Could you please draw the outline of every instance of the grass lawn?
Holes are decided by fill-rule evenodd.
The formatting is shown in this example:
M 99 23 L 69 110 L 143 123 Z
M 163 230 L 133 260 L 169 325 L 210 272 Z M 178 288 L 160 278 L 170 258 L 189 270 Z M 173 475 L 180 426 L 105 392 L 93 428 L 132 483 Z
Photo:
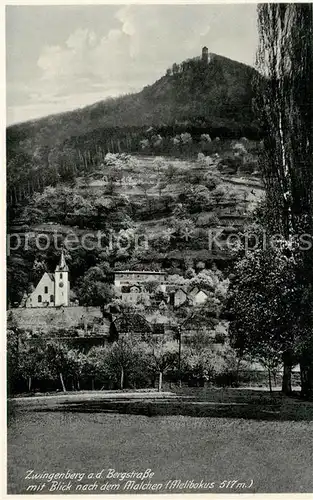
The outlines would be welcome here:
M 195 389 L 191 391 L 192 397 L 184 390 L 177 400 L 159 401 L 127 400 L 127 394 L 121 394 L 121 401 L 91 401 L 82 406 L 72 403 L 42 411 L 25 411 L 25 401 L 17 405 L 9 420 L 8 437 L 8 493 L 25 493 L 30 482 L 24 479 L 27 470 L 32 469 L 36 472 L 65 472 L 70 469 L 75 472 L 97 472 L 104 469 L 104 477 L 98 481 L 99 487 L 106 482 L 105 475 L 110 468 L 120 472 L 150 469 L 154 472 L 153 482 L 163 484 L 161 492 L 166 492 L 166 481 L 174 480 L 215 483 L 210 492 L 239 492 L 235 489 L 220 488 L 221 482 L 236 480 L 247 485 L 253 484 L 251 489 L 239 489 L 245 493 L 313 492 L 313 427 L 312 404 L 283 398 L 279 395 L 271 396 L 267 394 L 236 390 L 221 391 Z M 258 419 L 245 413 L 247 406 L 264 406 L 273 414 L 273 418 Z M 181 413 L 193 407 L 204 408 L 199 419 Z M 222 417 L 208 416 L 213 408 L 223 408 Z M 243 414 L 237 413 L 241 418 L 232 418 L 232 408 L 239 408 Z M 161 414 L 166 406 L 176 414 L 168 415 Z M 175 492 L 196 492 L 189 488 Z M 133 493 L 137 492 L 119 490 L 115 493 Z M 125 414 L 125 408 L 133 414 Z M 146 413 L 147 404 L 151 410 Z M 155 408 L 161 408 L 159 415 Z M 82 484 L 92 481 L 83 480 Z

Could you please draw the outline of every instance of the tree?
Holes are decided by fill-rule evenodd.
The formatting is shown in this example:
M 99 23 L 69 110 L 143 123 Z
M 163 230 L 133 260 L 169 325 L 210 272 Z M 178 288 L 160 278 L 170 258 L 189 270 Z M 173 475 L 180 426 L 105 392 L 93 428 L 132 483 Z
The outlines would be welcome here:
M 145 289 L 148 291 L 150 295 L 154 293 L 155 293 L 159 286 L 159 282 L 157 281 L 152 278 L 145 282 Z
M 30 392 L 32 388 L 32 382 L 35 377 L 38 381 L 43 378 L 49 373 L 45 361 L 44 349 L 37 346 L 26 345 L 19 349 L 18 358 L 18 370 L 21 377 L 23 379 L 27 382 L 28 391 Z
M 262 75 L 258 80 L 256 105 L 264 135 L 263 157 L 260 165 L 266 188 L 266 228 L 270 234 L 279 233 L 287 240 L 296 235 L 313 234 L 313 133 L 313 88 L 311 83 L 313 79 L 313 6 L 309 4 L 259 4 L 258 9 L 259 47 L 258 54 L 258 68 Z M 312 331 L 313 315 L 313 246 L 303 252 L 297 263 L 297 278 L 302 290 L 302 303 L 306 304 L 306 312 L 301 308 L 296 323 L 301 325 L 303 358 L 308 359 L 307 350 L 312 351 L 311 337 L 307 333 Z M 307 395 L 313 393 L 313 360 L 311 370 L 305 361 L 306 372 L 302 377 L 304 384 L 302 391 Z
M 152 146 L 156 149 L 161 148 L 161 147 L 163 143 L 163 139 L 161 135 L 160 134 L 156 134 L 151 137 Z
M 165 170 L 164 176 L 167 182 L 169 183 L 173 182 L 178 173 L 178 168 L 176 167 L 171 163 L 167 166 L 166 172 Z
M 43 261 L 35 259 L 32 270 L 32 281 L 34 282 L 38 282 L 46 271 L 47 271 L 47 267 L 45 263 Z
M 109 380 L 109 376 L 107 366 L 107 359 L 109 351 L 107 347 L 97 346 L 93 346 L 89 351 L 86 356 L 85 361 L 83 368 L 83 374 L 84 378 L 91 382 L 91 389 L 94 390 L 95 386 L 95 379 L 101 380 L 101 384 L 105 383 Z
M 140 141 L 141 149 L 144 150 L 148 149 L 150 147 L 150 143 L 149 139 L 144 139 Z
M 197 349 L 189 346 L 184 349 L 182 360 L 182 369 L 184 376 L 191 385 L 203 386 L 204 381 L 213 381 L 214 377 L 220 370 L 221 360 L 218 360 L 216 355 L 211 348 L 201 343 L 201 348 Z
M 6 344 L 7 358 L 7 372 L 8 390 L 9 394 L 13 392 L 15 388 L 18 381 L 19 373 L 19 333 L 17 329 L 12 323 L 9 316 L 7 324 L 7 340 Z
M 143 192 L 146 199 L 147 203 L 149 203 L 148 191 L 151 187 L 151 184 L 149 182 L 141 181 L 138 185 L 138 186 Z
M 110 301 L 113 296 L 113 291 L 112 287 L 109 283 L 109 278 L 107 273 L 99 265 L 94 267 L 90 268 L 78 282 L 76 291 L 80 302 L 83 305 L 92 305 L 96 306 L 101 305 Z
M 122 391 L 124 389 L 125 377 L 135 361 L 134 356 L 134 350 L 133 343 L 129 339 L 121 337 L 118 341 L 113 343 L 112 347 L 110 349 L 107 361 L 112 371 L 112 375 L 118 379 L 119 379 L 119 387 Z
M 55 341 L 49 341 L 46 346 L 45 353 L 45 357 L 46 365 L 49 369 L 55 378 L 59 377 L 61 384 L 63 392 L 66 392 L 65 378 L 70 372 L 70 365 L 69 360 L 67 354 L 67 348 L 59 342 Z
M 159 342 L 155 341 L 151 342 L 152 362 L 152 367 L 158 374 L 158 391 L 161 392 L 163 384 L 163 376 L 165 372 L 175 367 L 178 360 L 178 355 L 177 346 L 173 343 L 167 343 L 163 341 Z
M 187 186 L 184 192 L 179 195 L 179 200 L 187 206 L 190 213 L 195 213 L 210 210 L 212 207 L 212 198 L 210 192 L 206 186 L 200 184 L 195 186 L 191 185 Z
M 68 350 L 66 355 L 67 369 L 68 374 L 72 379 L 72 388 L 75 389 L 80 390 L 80 380 L 86 370 L 85 366 L 87 362 L 87 359 L 85 354 L 75 349 Z
M 162 193 L 163 190 L 166 189 L 167 185 L 168 184 L 166 180 L 161 181 L 160 178 L 157 185 L 157 186 L 159 197 L 161 197 Z
M 297 264 L 287 244 L 283 242 L 280 247 L 263 250 L 256 250 L 250 253 L 237 263 L 230 284 L 228 307 L 231 313 L 230 334 L 231 342 L 241 357 L 245 355 L 251 356 L 272 372 L 280 362 L 284 362 L 283 391 L 288 394 L 291 390 L 291 369 L 298 361 L 295 355 L 295 348 L 299 340 L 299 333 L 301 329 L 298 314 L 301 309 L 302 293 L 301 285 L 297 280 Z
M 166 161 L 163 157 L 159 156 L 161 157 L 155 157 L 153 161 L 152 166 L 153 170 L 159 175 L 161 172 L 161 171 L 165 169 L 167 165 Z
M 177 63 L 174 63 L 172 66 L 172 74 L 174 75 L 178 74 L 179 70 L 179 67 Z
M 192 144 L 192 137 L 190 133 L 186 132 L 180 135 L 180 137 L 182 145 L 183 145 L 187 146 Z

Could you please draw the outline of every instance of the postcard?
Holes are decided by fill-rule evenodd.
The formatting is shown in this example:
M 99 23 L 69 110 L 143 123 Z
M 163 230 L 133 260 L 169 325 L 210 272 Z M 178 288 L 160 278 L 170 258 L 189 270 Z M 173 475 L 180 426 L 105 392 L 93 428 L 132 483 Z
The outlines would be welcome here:
M 69 5 L 6 5 L 6 85 L 7 323 L 7 491 L 8 495 L 244 494 L 313 493 L 313 209 L 313 3 L 79 4 Z

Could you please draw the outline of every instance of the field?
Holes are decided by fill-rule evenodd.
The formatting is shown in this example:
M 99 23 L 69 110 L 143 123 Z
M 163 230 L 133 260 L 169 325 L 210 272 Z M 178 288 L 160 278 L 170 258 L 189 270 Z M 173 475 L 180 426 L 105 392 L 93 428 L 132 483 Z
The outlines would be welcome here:
M 78 401 L 85 401 L 85 405 L 65 404 L 59 411 L 57 404 L 63 397 L 55 398 L 49 408 L 32 406 L 34 411 L 27 411 L 25 400 L 16 406 L 15 411 L 10 414 L 8 433 L 8 493 L 25 493 L 29 481 L 24 479 L 27 470 L 32 469 L 36 472 L 65 472 L 70 469 L 76 472 L 96 472 L 111 469 L 121 472 L 151 468 L 154 473 L 153 482 L 163 485 L 161 492 L 167 492 L 166 483 L 170 480 L 214 482 L 211 492 L 239 492 L 254 493 L 311 492 L 313 488 L 312 470 L 313 466 L 313 412 L 312 404 L 283 398 L 278 394 L 274 396 L 266 393 L 235 390 L 206 392 L 199 390 L 193 397 L 180 394 L 177 398 L 164 394 L 164 401 L 156 401 L 152 395 L 141 398 L 139 394 L 133 397 L 125 393 L 115 397 L 108 393 L 87 404 L 88 395 L 78 396 Z M 177 408 L 183 413 L 183 407 L 203 407 L 202 418 L 196 418 L 182 414 L 170 415 L 159 414 L 153 408 L 165 408 Z M 245 404 L 252 407 L 260 403 L 272 416 L 261 420 L 254 419 L 243 410 Z M 217 407 L 224 408 L 220 418 L 206 417 L 204 412 Z M 113 402 L 128 405 L 127 414 L 115 407 Z M 230 418 L 234 407 L 241 408 L 238 415 L 244 418 Z M 233 488 L 225 489 L 225 481 L 235 481 Z M 148 412 L 143 411 L 145 403 Z M 120 494 L 130 492 L 119 490 Z M 194 490 L 186 488 L 185 492 Z

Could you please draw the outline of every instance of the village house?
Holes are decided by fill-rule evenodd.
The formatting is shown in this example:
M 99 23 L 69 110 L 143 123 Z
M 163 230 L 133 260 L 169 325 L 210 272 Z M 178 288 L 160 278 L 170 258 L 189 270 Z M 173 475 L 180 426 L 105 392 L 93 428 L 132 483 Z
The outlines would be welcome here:
M 168 293 L 167 305 L 163 300 L 163 307 L 171 306 L 175 308 L 184 305 L 182 304 L 197 306 L 204 304 L 208 299 L 208 293 L 196 286 L 189 292 L 183 287 L 176 287 L 173 283 L 169 284 L 166 280 L 166 273 L 159 271 L 136 271 L 129 270 L 125 271 L 115 271 L 114 283 L 116 294 L 124 303 L 135 305 L 140 303 L 146 306 L 151 305 L 151 299 L 147 284 L 153 282 L 157 284 L 160 291 Z
M 166 279 L 166 273 L 159 271 L 135 271 L 127 270 L 125 271 L 115 271 L 115 275 L 114 282 L 115 287 L 120 287 L 124 285 L 128 285 L 140 283 L 145 283 L 149 281 L 155 281 L 164 286 Z
M 117 297 L 118 297 L 125 303 L 134 305 L 140 303 L 147 306 L 150 305 L 150 295 L 147 290 L 145 285 L 149 282 L 156 282 L 162 291 L 166 291 L 166 273 L 155 271 L 132 271 L 128 270 L 126 271 L 116 271 L 114 277 L 114 284 Z
M 186 292 L 182 289 L 180 288 L 174 292 L 172 296 L 172 303 L 174 307 L 178 307 L 182 305 L 187 302 L 188 296 Z
M 205 291 L 201 290 L 197 287 L 196 287 L 192 289 L 189 295 L 190 296 L 192 300 L 192 304 L 195 306 L 204 304 L 207 301 L 208 297 L 207 293 Z
M 124 285 L 120 287 L 120 293 L 119 298 L 125 303 L 134 305 L 140 303 L 147 306 L 150 305 L 150 300 L 149 293 L 142 286 L 136 285 Z

